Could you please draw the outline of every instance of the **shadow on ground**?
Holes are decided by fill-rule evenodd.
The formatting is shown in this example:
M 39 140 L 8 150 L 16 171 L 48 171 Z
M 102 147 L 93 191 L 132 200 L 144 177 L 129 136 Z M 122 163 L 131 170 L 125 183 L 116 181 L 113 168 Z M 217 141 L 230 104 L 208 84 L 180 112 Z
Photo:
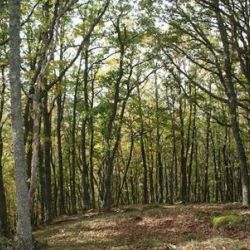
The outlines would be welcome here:
M 34 234 L 39 241 L 47 245 L 44 249 L 48 249 L 59 250 L 63 249 L 67 250 L 76 249 L 82 250 L 100 249 L 105 250 L 112 249 L 184 249 L 182 250 L 200 249 L 243 250 L 250 249 L 250 211 L 241 207 L 240 205 L 210 205 L 203 204 L 199 205 L 179 205 L 173 206 L 155 205 L 126 207 L 115 210 L 111 213 L 106 214 L 95 212 L 89 212 L 75 216 L 67 217 L 62 217 L 53 222 L 53 224 L 36 231 Z M 233 215 L 241 218 L 238 223 L 233 223 L 229 220 L 222 220 L 221 225 L 213 225 L 213 219 Z

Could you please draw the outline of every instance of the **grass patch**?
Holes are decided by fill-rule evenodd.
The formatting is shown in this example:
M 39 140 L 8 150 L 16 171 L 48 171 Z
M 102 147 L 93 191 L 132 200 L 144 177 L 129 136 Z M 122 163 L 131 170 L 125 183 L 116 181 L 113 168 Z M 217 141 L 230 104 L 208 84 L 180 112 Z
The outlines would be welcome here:
M 239 215 L 231 214 L 230 215 L 226 215 L 218 216 L 213 218 L 212 223 L 214 228 L 219 228 L 221 226 L 226 225 L 233 226 L 238 225 L 244 221 L 243 217 Z
M 123 210 L 124 213 L 137 212 L 139 211 L 139 209 L 135 207 L 125 207 Z

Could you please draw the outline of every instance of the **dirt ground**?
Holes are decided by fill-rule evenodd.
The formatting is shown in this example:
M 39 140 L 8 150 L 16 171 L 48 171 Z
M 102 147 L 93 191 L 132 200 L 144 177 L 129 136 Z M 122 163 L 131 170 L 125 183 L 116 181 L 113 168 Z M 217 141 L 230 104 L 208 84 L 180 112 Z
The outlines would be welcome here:
M 170 249 L 190 250 L 194 249 L 209 250 L 250 250 L 250 209 L 243 208 L 238 204 L 222 204 L 224 205 L 213 204 L 183 205 L 179 204 L 174 206 L 160 205 L 134 206 L 115 209 L 109 213 L 101 213 L 94 211 L 89 211 L 83 214 L 79 214 L 75 216 L 67 216 L 61 217 L 56 220 L 50 225 L 36 230 L 34 234 L 37 240 L 43 244 L 45 249 L 61 250 L 84 249 L 88 250 L 97 249 L 104 250 L 148 249 Z M 234 222 L 229 220 L 217 225 L 212 224 L 213 219 L 232 215 L 241 218 L 239 221 Z

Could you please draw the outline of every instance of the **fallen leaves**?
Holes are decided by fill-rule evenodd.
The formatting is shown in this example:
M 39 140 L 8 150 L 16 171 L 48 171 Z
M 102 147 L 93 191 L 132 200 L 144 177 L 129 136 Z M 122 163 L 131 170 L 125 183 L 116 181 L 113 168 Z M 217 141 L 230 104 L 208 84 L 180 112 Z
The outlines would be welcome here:
M 119 250 L 134 249 L 142 249 L 197 250 L 218 250 L 246 250 L 250 243 L 250 222 L 242 227 L 231 228 L 223 227 L 215 230 L 211 223 L 211 219 L 216 215 L 226 214 L 230 212 L 241 214 L 241 216 L 249 216 L 248 211 L 237 206 L 211 205 L 202 204 L 200 205 L 152 206 L 154 205 L 139 207 L 139 206 L 115 210 L 115 212 L 106 214 L 95 211 L 71 217 L 64 217 L 56 221 L 51 225 L 35 233 L 36 237 L 40 240 L 47 241 L 50 249 L 84 249 L 88 250 L 93 249 Z

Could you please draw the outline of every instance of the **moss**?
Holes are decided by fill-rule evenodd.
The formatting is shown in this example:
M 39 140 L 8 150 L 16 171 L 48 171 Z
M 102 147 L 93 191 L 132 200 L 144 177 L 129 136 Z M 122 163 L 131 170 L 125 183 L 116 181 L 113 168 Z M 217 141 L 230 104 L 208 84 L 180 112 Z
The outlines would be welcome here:
M 0 249 L 3 250 L 10 250 L 14 249 L 13 244 L 12 246 L 11 240 L 10 240 L 4 236 L 0 235 Z
M 213 218 L 212 223 L 215 229 L 216 228 L 217 228 L 223 225 L 228 225 L 232 226 L 240 224 L 244 220 L 242 216 L 231 214 L 227 215 L 218 216 Z

